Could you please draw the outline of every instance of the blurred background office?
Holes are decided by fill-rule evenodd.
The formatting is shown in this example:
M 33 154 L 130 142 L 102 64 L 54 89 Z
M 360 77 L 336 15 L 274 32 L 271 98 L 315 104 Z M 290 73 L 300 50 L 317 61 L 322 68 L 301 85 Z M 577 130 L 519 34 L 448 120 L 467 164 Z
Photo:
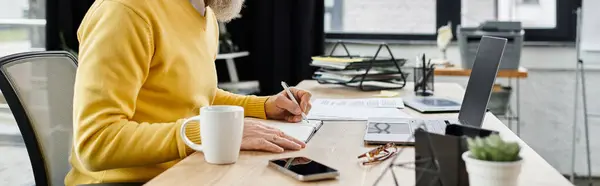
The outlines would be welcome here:
M 509 37 L 510 59 L 502 69 L 517 74 L 496 79 L 499 88 L 492 99 L 501 110 L 494 114 L 501 116 L 520 137 L 553 166 L 567 177 L 574 171 L 577 178 L 587 177 L 588 171 L 582 91 L 576 91 L 578 54 L 576 38 L 581 35 L 580 49 L 585 72 L 588 113 L 600 113 L 600 97 L 592 96 L 600 93 L 600 87 L 593 84 L 600 80 L 600 63 L 600 36 L 593 35 L 600 33 L 600 13 L 592 7 L 600 7 L 597 0 L 371 0 L 247 0 L 241 18 L 226 24 L 222 24 L 220 54 L 217 61 L 220 87 L 237 93 L 267 95 L 281 91 L 279 82 L 285 81 L 293 85 L 305 79 L 311 79 L 317 68 L 310 65 L 312 56 L 328 54 L 336 42 L 346 40 L 349 51 L 354 55 L 373 55 L 377 47 L 353 41 L 385 42 L 389 45 L 394 57 L 408 59 L 404 69 L 415 65 L 415 56 L 425 53 L 429 57 L 449 63 L 448 68 L 459 68 L 468 69 L 469 49 L 479 31 Z M 66 50 L 76 54 L 78 47 L 76 31 L 92 0 L 0 0 L 0 56 L 29 51 Z M 31 164 L 18 127 L 4 98 L 0 95 L 0 185 L 35 185 Z M 589 117 L 590 148 L 592 176 L 600 178 L 600 135 L 600 118 Z M 454 39 L 447 48 L 445 60 L 437 44 L 438 28 L 449 24 Z M 47 87 L 43 78 L 34 78 L 38 72 L 24 67 L 20 76 L 30 84 L 29 90 L 42 89 Z M 466 75 L 436 75 L 435 82 L 456 82 L 465 86 L 468 80 Z M 51 99 L 44 95 L 31 95 L 32 99 L 42 103 Z M 578 25 L 576 10 L 583 6 L 582 24 Z M 516 27 L 489 21 L 516 22 Z M 572 145 L 575 134 L 575 160 L 573 165 Z M 573 134 L 574 123 L 577 128 Z

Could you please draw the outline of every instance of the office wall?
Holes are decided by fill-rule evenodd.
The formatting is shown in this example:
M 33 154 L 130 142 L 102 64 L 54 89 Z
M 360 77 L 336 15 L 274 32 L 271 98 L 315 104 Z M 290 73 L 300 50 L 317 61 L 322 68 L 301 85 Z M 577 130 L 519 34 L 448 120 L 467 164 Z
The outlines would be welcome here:
M 529 69 L 529 78 L 520 81 L 521 103 L 521 138 L 526 142 L 553 166 L 563 174 L 570 174 L 571 168 L 571 153 L 573 117 L 574 113 L 575 61 L 576 55 L 574 47 L 539 46 L 525 46 L 522 52 L 521 65 Z M 430 56 L 441 56 L 434 45 L 393 45 L 392 48 L 394 56 L 408 59 L 412 63 L 418 54 L 425 53 Z M 600 113 L 600 97 L 594 95 L 600 94 L 600 87 L 595 85 L 600 79 L 600 68 L 596 67 L 585 72 L 588 84 L 588 107 L 591 112 Z M 594 176 L 600 176 L 600 136 L 594 134 L 600 133 L 600 118 L 590 120 L 591 145 Z M 579 116 L 577 135 L 577 146 L 576 171 L 578 175 L 587 175 L 587 171 L 584 152 L 583 119 Z M 372 55 L 376 48 L 349 44 L 351 53 L 365 55 Z M 466 87 L 467 77 L 444 77 L 438 76 L 435 81 L 442 82 L 456 82 Z M 448 50 L 448 58 L 455 63 L 460 63 L 460 56 L 457 46 L 451 46 Z M 498 83 L 507 84 L 506 79 L 498 79 Z M 327 45 L 326 52 L 331 50 L 332 45 Z M 512 102 L 516 101 L 513 93 Z

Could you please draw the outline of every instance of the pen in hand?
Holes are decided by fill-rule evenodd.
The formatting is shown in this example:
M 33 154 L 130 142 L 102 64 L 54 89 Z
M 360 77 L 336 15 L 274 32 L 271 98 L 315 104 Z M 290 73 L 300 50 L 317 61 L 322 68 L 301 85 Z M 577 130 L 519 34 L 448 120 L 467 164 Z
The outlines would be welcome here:
M 306 115 L 302 109 L 300 105 L 297 101 L 295 97 L 289 89 L 288 85 L 284 82 L 282 80 L 281 84 L 285 91 L 288 95 L 289 98 L 299 107 L 301 111 L 301 115 L 304 122 L 309 123 Z

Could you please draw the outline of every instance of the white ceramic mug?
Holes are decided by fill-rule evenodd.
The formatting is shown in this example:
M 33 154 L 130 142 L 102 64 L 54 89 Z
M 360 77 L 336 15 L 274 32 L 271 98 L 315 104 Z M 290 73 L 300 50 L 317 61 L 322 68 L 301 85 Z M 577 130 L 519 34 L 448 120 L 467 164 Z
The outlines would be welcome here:
M 203 152 L 206 162 L 213 164 L 231 164 L 236 162 L 239 156 L 243 130 L 244 118 L 244 108 L 237 106 L 207 106 L 201 108 L 200 115 L 189 118 L 184 121 L 180 129 L 180 136 L 187 145 L 194 150 Z M 185 127 L 192 121 L 200 121 L 200 134 L 202 143 L 201 145 L 193 143 L 185 134 Z

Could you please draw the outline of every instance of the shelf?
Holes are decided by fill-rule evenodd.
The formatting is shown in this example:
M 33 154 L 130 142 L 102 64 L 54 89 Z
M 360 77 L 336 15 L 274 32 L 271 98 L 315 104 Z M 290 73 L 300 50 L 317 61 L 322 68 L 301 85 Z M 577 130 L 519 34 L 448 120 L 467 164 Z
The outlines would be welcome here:
M 472 69 L 466 69 L 453 67 L 451 68 L 436 68 L 434 74 L 434 75 L 445 76 L 470 76 L 471 70 Z M 500 69 L 499 68 L 497 77 L 510 78 L 527 78 L 528 76 L 528 71 L 526 68 L 520 67 L 517 71 L 517 69 Z
M 250 52 L 244 51 L 241 52 L 230 53 L 222 54 L 218 54 L 216 59 L 218 60 L 233 59 L 248 56 Z
M 219 83 L 218 86 L 220 88 L 234 93 L 246 95 L 253 94 L 260 92 L 259 87 L 259 82 L 257 81 L 244 81 L 240 82 L 235 82 Z
M 4 19 L 0 19 L 0 25 L 5 25 L 14 26 L 18 25 L 23 26 L 45 26 L 46 24 L 46 20 L 44 19 L 10 19 L 2 18 Z

